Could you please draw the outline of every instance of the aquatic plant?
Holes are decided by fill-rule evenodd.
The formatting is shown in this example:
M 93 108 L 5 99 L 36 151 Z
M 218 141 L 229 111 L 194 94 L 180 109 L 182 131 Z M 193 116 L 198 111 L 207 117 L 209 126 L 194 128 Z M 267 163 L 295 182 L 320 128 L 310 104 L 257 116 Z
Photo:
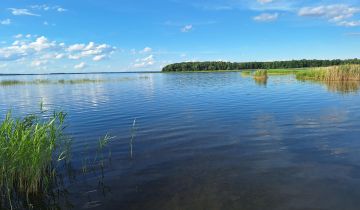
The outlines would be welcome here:
M 257 78 L 267 78 L 268 76 L 268 71 L 266 70 L 258 70 L 254 72 L 254 77 Z
M 17 85 L 26 84 L 26 83 L 25 81 L 13 80 L 2 80 L 4 81 L 0 81 L 0 85 L 2 86 L 6 86 Z
M 91 79 L 87 78 L 81 79 L 71 79 L 67 80 L 63 79 L 57 80 L 43 79 L 31 80 L 27 81 L 15 80 L 4 80 L 0 81 L 0 86 L 4 86 L 23 85 L 47 85 L 51 84 L 53 85 L 60 84 L 64 85 L 66 84 L 70 85 L 94 83 L 115 82 L 121 82 L 130 81 L 138 79 L 142 79 L 146 80 L 150 78 L 151 77 L 145 76 L 141 76 L 137 78 L 127 77 L 123 77 L 112 79 Z
M 305 80 L 326 81 L 360 81 L 360 65 L 341 65 L 339 66 L 335 66 L 323 68 L 317 68 L 306 71 L 301 71 L 296 73 L 296 78 L 300 80 Z
M 62 164 L 60 162 L 65 162 L 69 154 L 68 145 L 70 141 L 63 133 L 66 114 L 62 112 L 55 112 L 48 119 L 44 119 L 38 115 L 33 114 L 29 115 L 22 119 L 14 119 L 10 111 L 6 116 L 4 120 L 0 125 L 0 161 L 1 165 L 0 170 L 0 194 L 2 198 L 0 204 L 5 203 L 12 208 L 12 200 L 20 197 L 24 197 L 28 198 L 29 196 L 48 192 L 50 186 L 56 177 L 56 167 Z M 5 198 L 9 199 L 6 201 L 2 200 Z
M 241 75 L 244 77 L 252 76 L 250 75 L 254 72 L 247 70 L 243 70 L 245 71 L 241 71 Z
M 295 74 L 299 72 L 305 71 L 309 70 L 307 68 L 304 68 L 300 69 L 273 69 L 267 70 L 268 75 L 286 75 Z

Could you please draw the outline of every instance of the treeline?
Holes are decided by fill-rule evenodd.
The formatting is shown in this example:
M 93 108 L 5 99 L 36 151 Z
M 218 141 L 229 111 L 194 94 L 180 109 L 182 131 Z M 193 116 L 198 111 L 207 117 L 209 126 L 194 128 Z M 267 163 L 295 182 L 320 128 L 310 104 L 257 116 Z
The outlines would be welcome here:
M 166 72 L 181 71 L 205 71 L 228 70 L 232 70 L 255 69 L 279 69 L 286 68 L 284 69 L 293 68 L 297 68 L 320 67 L 325 67 L 346 64 L 360 64 L 360 59 L 353 59 L 343 60 L 338 59 L 334 60 L 298 60 L 284 61 L 262 62 L 243 62 L 239 63 L 225 62 L 191 62 L 177 63 L 169 65 L 163 68 L 162 71 Z

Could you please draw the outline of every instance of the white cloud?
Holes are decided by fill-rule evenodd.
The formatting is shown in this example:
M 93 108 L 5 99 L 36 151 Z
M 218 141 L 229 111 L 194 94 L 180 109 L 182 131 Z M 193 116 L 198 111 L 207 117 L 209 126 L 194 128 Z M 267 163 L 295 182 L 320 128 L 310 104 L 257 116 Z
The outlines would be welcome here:
M 85 44 L 73 44 L 75 45 L 70 45 L 67 50 L 71 52 L 76 51 L 80 51 L 84 49 L 85 48 Z
M 142 53 L 148 53 L 152 52 L 152 48 L 148 47 L 145 47 L 144 49 L 139 52 Z
M 48 63 L 48 61 L 46 60 L 35 60 L 31 62 L 31 66 L 34 67 L 39 67 Z
M 74 66 L 74 69 L 83 69 L 87 67 L 85 66 L 87 66 L 85 62 L 82 62 Z
M 93 61 L 97 61 L 95 62 L 100 61 L 106 58 L 106 55 L 95 55 L 97 56 L 93 57 Z
M 336 4 L 332 5 L 326 5 L 315 7 L 304 7 L 299 10 L 298 15 L 301 16 L 316 17 L 325 18 L 329 20 L 329 21 L 338 22 L 353 17 L 355 14 L 360 12 L 360 9 L 355 7 L 351 7 L 347 5 L 343 4 Z
M 355 27 L 360 26 L 360 21 L 340 21 L 342 22 L 338 22 L 337 25 L 341 26 L 350 27 Z
M 256 1 L 262 4 L 265 4 L 273 2 L 273 0 L 258 0 Z
M 68 10 L 60 6 L 52 6 L 45 4 L 42 5 L 34 5 L 30 6 L 31 9 L 38 10 L 49 11 L 54 10 L 58 12 L 65 12 Z
M 185 25 L 181 30 L 181 32 L 185 32 L 183 33 L 189 32 L 193 29 L 193 25 Z
M 11 9 L 11 13 L 16 16 L 41 16 L 39 15 L 31 12 L 27 9 L 21 9 L 13 8 L 9 8 L 10 11 Z
M 61 59 L 65 57 L 65 54 L 61 53 L 57 54 L 56 53 L 55 59 Z
M 141 59 L 137 59 L 135 60 L 135 64 L 132 66 L 135 68 L 143 68 L 151 66 L 155 64 L 155 60 L 153 55 L 148 55 L 150 56 Z
M 23 35 L 22 34 L 18 34 L 14 36 L 14 38 L 19 39 L 23 37 Z
M 269 14 L 271 13 L 265 13 L 261 14 L 257 16 L 256 15 L 253 19 L 256 21 L 261 22 L 269 22 L 277 20 L 279 16 L 279 14 L 277 13 Z
M 11 24 L 11 20 L 10 19 L 6 19 L 4 20 L 0 20 L 0 25 L 10 25 Z
M 60 7 L 56 9 L 58 10 L 56 11 L 61 12 L 66 12 L 68 10 L 61 7 Z
M 34 49 L 36 51 L 40 51 L 51 48 L 56 46 L 56 42 L 49 42 L 49 41 L 46 37 L 42 36 L 38 38 L 37 37 L 36 41 L 29 44 L 28 47 Z
M 68 55 L 68 58 L 72 60 L 77 60 L 81 59 L 81 56 L 79 55 L 70 55 L 72 54 Z
M 14 36 L 14 40 L 15 39 L 11 45 L 0 47 L 0 61 L 20 61 L 25 63 L 29 61 L 30 66 L 37 67 L 41 66 L 45 68 L 48 63 L 52 63 L 51 60 L 69 59 L 70 60 L 79 60 L 84 58 L 88 58 L 95 62 L 100 61 L 110 56 L 116 49 L 115 47 L 105 44 L 98 44 L 91 42 L 88 44 L 73 44 L 69 46 L 64 43 L 59 43 L 55 41 L 50 40 L 44 36 L 36 37 L 32 35 L 27 35 L 19 34 Z M 77 65 L 79 69 L 83 68 L 87 65 L 81 63 Z
M 68 57 L 70 58 L 68 59 L 73 59 L 77 60 L 79 59 L 93 56 L 93 60 L 95 61 L 99 61 L 112 54 L 116 49 L 116 48 L 106 44 L 100 44 L 100 45 L 93 43 L 95 42 L 91 42 L 86 45 L 84 44 L 76 44 L 72 45 L 67 48 L 67 51 L 71 53 Z

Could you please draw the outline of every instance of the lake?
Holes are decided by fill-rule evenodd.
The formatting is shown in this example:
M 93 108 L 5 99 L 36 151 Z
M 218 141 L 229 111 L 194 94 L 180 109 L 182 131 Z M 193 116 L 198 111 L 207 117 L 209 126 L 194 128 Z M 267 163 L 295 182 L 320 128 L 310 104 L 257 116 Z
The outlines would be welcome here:
M 108 133 L 113 138 L 108 146 L 111 151 L 103 171 L 84 174 L 77 170 L 75 177 L 65 183 L 67 190 L 56 203 L 63 209 L 159 209 L 242 209 L 246 210 L 319 209 L 360 209 L 360 104 L 359 83 L 343 84 L 326 84 L 298 81 L 292 76 L 272 76 L 265 82 L 257 82 L 251 77 L 242 76 L 239 72 L 218 73 L 130 73 L 108 74 L 30 76 L 1 76 L 0 80 L 75 79 L 98 79 L 106 82 L 75 84 L 32 84 L 0 86 L 0 120 L 4 119 L 6 113 L 10 108 L 16 117 L 38 111 L 40 102 L 44 102 L 44 110 L 63 110 L 68 113 L 66 133 L 73 138 L 73 167 L 78 169 L 83 166 L 84 160 L 91 159 L 96 150 L 98 139 Z

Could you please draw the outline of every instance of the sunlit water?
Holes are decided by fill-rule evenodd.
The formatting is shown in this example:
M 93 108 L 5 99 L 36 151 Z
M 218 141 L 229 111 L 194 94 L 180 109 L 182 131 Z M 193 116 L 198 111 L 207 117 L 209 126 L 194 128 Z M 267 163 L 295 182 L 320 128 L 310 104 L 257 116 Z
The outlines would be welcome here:
M 177 73 L 81 75 L 31 76 L 14 76 L 0 77 L 0 80 L 69 79 L 87 78 L 94 79 L 123 79 L 109 82 L 74 84 L 56 84 L 0 86 L 0 115 L 2 120 L 8 110 L 12 109 L 14 115 L 21 116 L 39 110 L 39 102 L 43 101 L 45 110 L 65 110 L 68 114 L 68 127 L 66 131 L 73 139 L 73 158 L 75 167 L 81 167 L 83 160 L 93 156 L 98 139 L 107 133 L 115 137 L 110 144 L 111 150 L 111 160 L 104 169 L 104 176 L 78 175 L 67 187 L 69 192 L 60 204 L 65 210 L 72 204 L 74 209 L 207 209 L 257 209 L 261 210 L 302 209 L 360 209 L 360 95 L 357 91 L 358 84 L 342 87 L 298 81 L 291 76 L 272 76 L 265 82 L 256 82 L 250 77 L 244 77 L 236 73 Z M 130 157 L 130 141 L 132 133 L 136 134 L 133 143 L 133 158 Z M 131 129 L 136 118 L 135 132 Z

